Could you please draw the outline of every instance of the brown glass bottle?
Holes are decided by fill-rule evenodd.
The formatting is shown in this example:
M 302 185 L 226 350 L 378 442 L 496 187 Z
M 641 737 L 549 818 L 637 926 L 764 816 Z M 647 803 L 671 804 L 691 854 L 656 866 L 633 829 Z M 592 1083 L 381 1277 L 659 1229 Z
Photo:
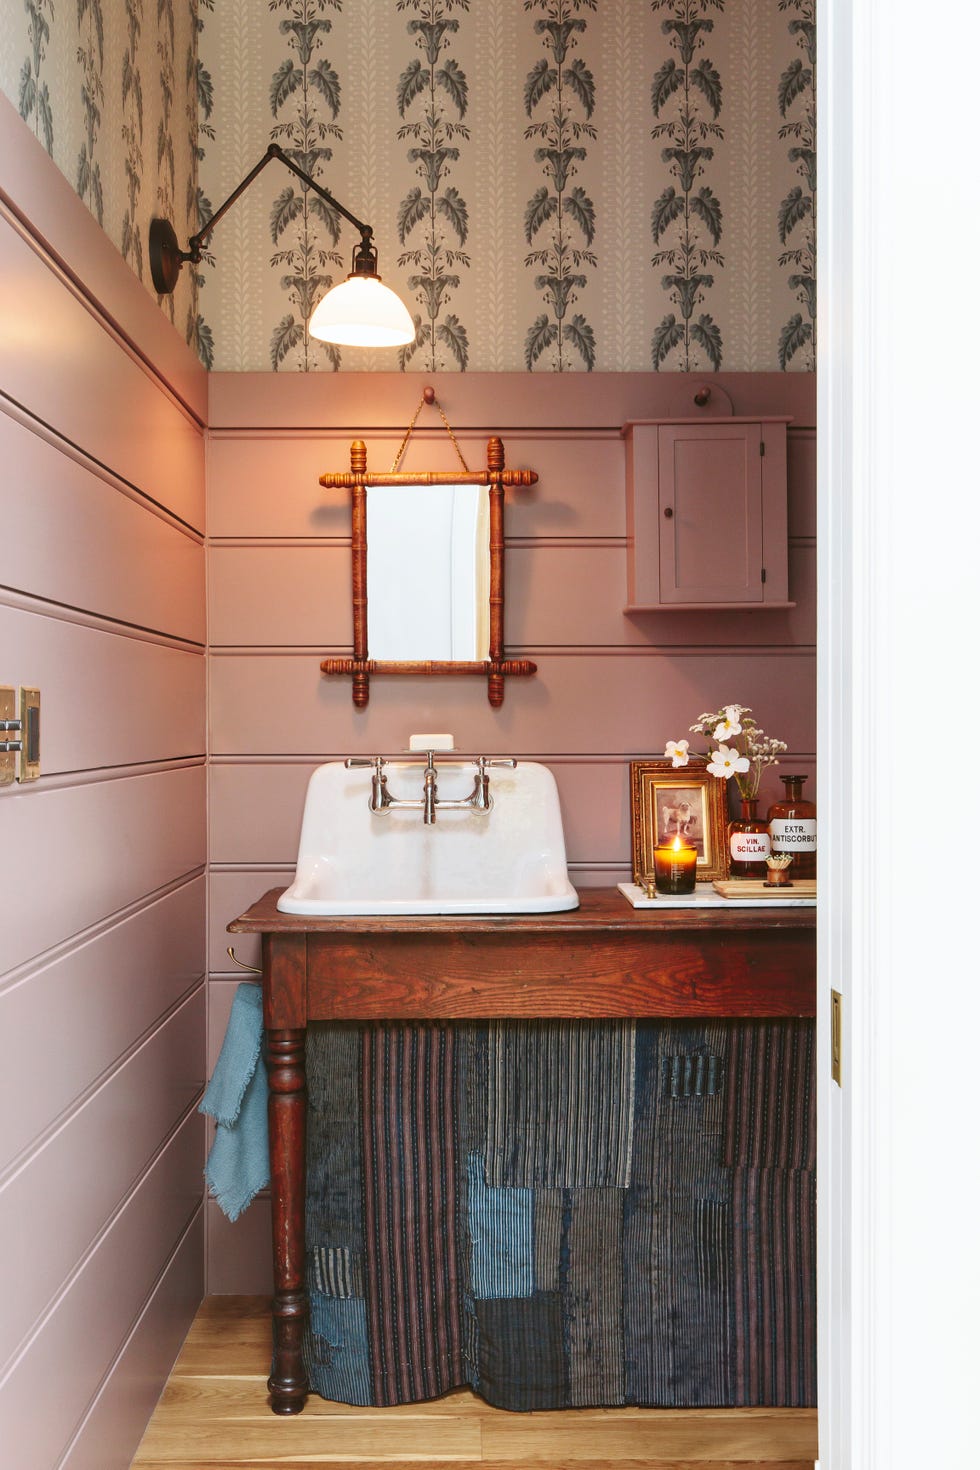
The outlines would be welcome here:
M 817 864 L 816 805 L 802 796 L 802 787 L 807 778 L 802 775 L 785 775 L 780 778 L 786 787 L 784 798 L 774 802 L 768 811 L 769 829 L 773 854 L 790 853 L 794 856 L 789 872 L 790 881 L 797 879 L 815 879 Z
M 729 876 L 733 878 L 745 878 L 763 881 L 767 878 L 766 859 L 770 852 L 770 841 L 767 821 L 758 817 L 758 798 L 744 798 L 740 799 L 741 815 L 728 824 Z

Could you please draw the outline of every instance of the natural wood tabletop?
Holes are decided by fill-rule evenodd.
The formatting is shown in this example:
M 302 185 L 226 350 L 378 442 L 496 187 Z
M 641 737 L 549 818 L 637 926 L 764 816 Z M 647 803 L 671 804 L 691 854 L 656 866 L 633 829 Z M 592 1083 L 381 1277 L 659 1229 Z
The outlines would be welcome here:
M 299 916 L 280 912 L 275 904 L 285 888 L 274 888 L 226 927 L 233 933 L 412 933 L 549 933 L 569 937 L 593 932 L 666 930 L 699 931 L 745 931 L 783 929 L 815 930 L 816 912 L 814 908 L 773 906 L 717 908 L 634 908 L 617 888 L 585 888 L 579 891 L 580 906 L 576 909 L 542 914 L 373 915 Z

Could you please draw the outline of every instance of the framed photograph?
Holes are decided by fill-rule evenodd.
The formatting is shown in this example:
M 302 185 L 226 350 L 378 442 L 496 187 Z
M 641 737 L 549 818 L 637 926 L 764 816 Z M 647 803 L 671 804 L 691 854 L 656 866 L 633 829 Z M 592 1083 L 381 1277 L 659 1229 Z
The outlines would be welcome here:
M 697 849 L 697 881 L 709 881 L 725 878 L 727 869 L 725 848 L 727 825 L 726 807 L 727 781 L 707 773 L 707 761 L 692 759 L 687 766 L 675 768 L 669 759 L 630 762 L 630 783 L 632 830 L 632 861 L 634 880 L 639 882 L 650 877 L 654 870 L 653 849 L 663 840 L 679 834 L 684 842 Z

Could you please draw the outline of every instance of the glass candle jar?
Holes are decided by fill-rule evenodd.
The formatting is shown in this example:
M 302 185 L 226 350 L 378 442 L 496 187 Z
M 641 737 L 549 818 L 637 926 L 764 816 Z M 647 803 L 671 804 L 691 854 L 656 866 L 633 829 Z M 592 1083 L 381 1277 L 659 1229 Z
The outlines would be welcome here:
M 654 850 L 654 880 L 656 891 L 661 894 L 675 896 L 689 895 L 695 893 L 697 849 L 682 842 L 678 835 L 670 841 L 657 845 Z

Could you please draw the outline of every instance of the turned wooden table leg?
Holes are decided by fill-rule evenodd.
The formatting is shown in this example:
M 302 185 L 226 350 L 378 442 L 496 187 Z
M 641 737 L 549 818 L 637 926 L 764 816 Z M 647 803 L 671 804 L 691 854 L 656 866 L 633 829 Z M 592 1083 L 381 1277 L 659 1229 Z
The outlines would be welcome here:
M 305 1179 L 306 1111 L 305 1028 L 268 1030 L 265 1044 L 270 1085 L 269 1112 L 274 1270 L 273 1331 L 273 1363 L 268 1385 L 275 1414 L 297 1414 L 303 1409 L 309 1385 L 302 1358 L 302 1342 L 308 1314 L 308 1301 L 305 1288 Z

